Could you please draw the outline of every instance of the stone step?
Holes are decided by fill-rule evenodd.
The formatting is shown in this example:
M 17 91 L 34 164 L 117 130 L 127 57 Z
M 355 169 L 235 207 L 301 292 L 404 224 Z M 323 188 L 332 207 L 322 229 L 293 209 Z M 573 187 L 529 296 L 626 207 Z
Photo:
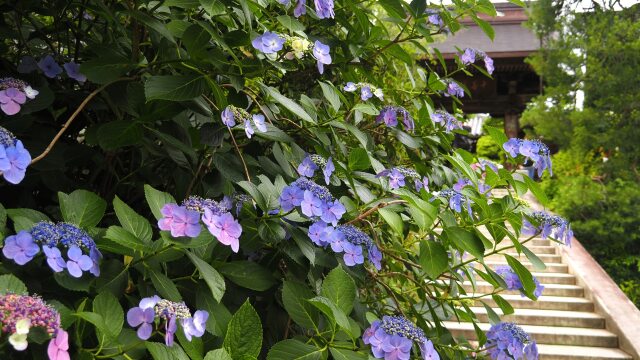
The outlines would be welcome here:
M 547 254 L 556 255 L 557 253 L 557 248 L 558 247 L 549 245 L 547 246 L 533 246 L 528 244 L 530 243 L 528 243 L 523 246 L 525 246 L 531 251 L 535 254 L 539 256 L 543 254 Z M 516 257 L 517 256 L 518 256 L 517 252 L 515 248 L 511 248 L 513 249 L 507 249 L 504 253 L 511 254 L 517 254 L 512 256 Z M 527 256 L 522 255 L 525 257 Z
M 571 311 L 550 310 L 530 309 L 525 309 L 515 308 L 514 314 L 507 315 L 503 315 L 502 311 L 498 308 L 492 309 L 500 315 L 502 321 L 514 322 L 520 325 L 540 325 L 562 327 L 600 328 L 604 328 L 605 322 L 603 317 L 593 312 Z M 486 308 L 482 307 L 470 307 L 473 312 L 481 322 L 489 322 Z
M 530 335 L 539 344 L 568 345 L 603 347 L 614 348 L 618 346 L 618 340 L 616 335 L 605 329 L 597 329 L 570 327 L 562 327 L 561 329 L 551 326 L 523 325 L 520 327 Z M 476 336 L 474 328 L 472 323 L 462 323 L 447 321 L 442 323 L 452 333 L 454 337 L 462 337 L 475 340 Z M 486 323 L 478 323 L 477 325 L 485 332 L 490 328 L 490 324 Z
M 587 312 L 594 311 L 594 304 L 590 301 L 584 298 L 580 297 L 549 296 L 545 295 L 541 296 L 536 302 L 518 294 L 515 295 L 505 294 L 500 295 L 511 304 L 514 308 L 525 309 L 561 310 L 568 311 L 583 311 Z M 495 308 L 497 305 L 491 297 L 482 298 L 482 302 Z M 480 301 L 476 300 L 475 306 L 482 306 Z
M 536 254 L 541 261 L 545 263 L 562 263 L 562 259 L 560 255 L 546 254 Z M 494 254 L 484 258 L 485 261 L 497 261 L 506 262 L 505 257 L 501 254 Z M 522 262 L 529 262 L 528 258 L 524 255 L 519 256 L 509 253 L 513 257 Z
M 580 297 L 584 296 L 584 290 L 581 286 L 565 284 L 544 284 L 545 288 L 543 292 L 543 296 L 547 295 L 550 296 L 561 296 Z M 493 286 L 487 282 L 481 281 L 476 282 L 475 292 L 470 281 L 465 281 L 462 286 L 468 294 L 487 294 L 492 292 L 495 290 Z M 519 291 L 513 290 L 515 291 L 504 291 L 500 294 L 519 294 Z
M 527 246 L 552 246 L 551 240 L 539 238 L 535 238 L 525 245 Z
M 532 272 L 531 274 L 536 278 L 537 278 L 540 283 L 546 286 L 546 284 L 559 284 L 574 285 L 576 282 L 575 276 L 571 274 L 563 273 L 539 272 Z M 475 279 L 479 280 L 481 279 L 477 274 Z
M 584 346 L 558 345 L 538 344 L 538 350 L 540 355 L 539 359 L 544 360 L 632 360 L 633 358 L 622 350 L 611 348 Z
M 522 262 L 521 264 L 531 271 L 541 272 L 562 273 L 568 273 L 568 267 L 566 264 L 558 263 L 545 263 L 546 267 L 544 270 L 539 270 L 534 268 L 533 264 L 529 262 Z M 500 266 L 504 266 L 508 265 L 505 260 L 501 262 L 495 261 L 486 261 L 485 264 L 491 268 L 494 268 Z

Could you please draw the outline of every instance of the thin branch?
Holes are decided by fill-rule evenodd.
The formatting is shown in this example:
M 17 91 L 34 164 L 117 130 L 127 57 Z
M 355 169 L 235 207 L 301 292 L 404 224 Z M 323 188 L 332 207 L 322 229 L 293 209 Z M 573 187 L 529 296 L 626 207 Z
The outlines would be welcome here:
M 227 127 L 234 145 L 243 165 L 244 170 L 248 181 L 251 182 L 251 178 L 245 161 L 243 156 L 239 148 L 232 131 L 230 127 Z
M 395 200 L 387 202 L 382 202 L 370 209 L 357 216 L 357 217 L 347 223 L 347 224 L 351 224 L 353 223 L 361 220 L 372 214 L 374 212 L 384 207 L 396 204 L 404 203 L 407 201 L 403 200 Z

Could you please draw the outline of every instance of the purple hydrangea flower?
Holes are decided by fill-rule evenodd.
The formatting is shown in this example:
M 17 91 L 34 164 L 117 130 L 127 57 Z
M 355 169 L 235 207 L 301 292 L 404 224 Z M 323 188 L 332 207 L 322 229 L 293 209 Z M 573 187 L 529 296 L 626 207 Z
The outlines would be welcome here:
M 314 0 L 315 7 L 316 13 L 320 19 L 329 18 L 334 18 L 334 1 L 332 0 Z
M 483 59 L 484 59 L 485 67 L 488 73 L 491 74 L 493 73 L 495 69 L 494 66 L 494 62 L 492 58 L 486 55 L 485 55 Z
M 325 203 L 321 217 L 322 220 L 327 223 L 331 223 L 335 226 L 337 225 L 338 219 L 339 221 L 346 211 L 345 206 L 336 199 L 333 203 L 329 202 L 330 203 Z
M 522 141 L 516 138 L 512 138 L 507 141 L 507 142 L 503 144 L 503 149 L 512 157 L 517 157 L 519 152 L 520 145 Z
M 344 90 L 348 92 L 353 92 L 357 90 L 357 85 L 355 83 L 351 82 L 346 82 L 348 83 L 344 86 Z
M 82 275 L 83 271 L 88 271 L 93 267 L 93 263 L 92 259 L 88 256 L 83 254 L 82 250 L 76 246 L 71 246 L 67 252 L 67 256 L 69 259 L 66 263 L 66 267 L 70 275 L 79 279 Z
M 371 345 L 372 354 L 375 358 L 379 358 L 399 360 L 409 360 L 413 343 L 416 342 L 421 350 L 422 355 L 422 359 L 440 359 L 431 342 L 425 335 L 424 331 L 416 326 L 406 318 L 402 316 L 384 316 L 382 321 L 378 320 L 373 322 L 369 328 L 364 331 L 363 338 L 363 343 Z
M 317 221 L 310 226 L 308 230 L 308 235 L 311 240 L 315 244 L 319 246 L 325 246 L 328 244 L 323 237 L 328 226 L 325 222 L 321 221 Z
M 388 177 L 389 177 L 389 185 L 391 189 L 397 189 L 404 186 L 405 184 L 405 178 L 403 174 L 397 169 L 393 169 L 390 173 Z
M 507 142 L 503 144 L 503 149 L 508 152 L 511 157 L 517 157 L 519 153 L 534 162 L 533 166 L 537 170 L 538 176 L 541 176 L 545 169 L 549 170 L 550 175 L 552 175 L 552 167 L 550 154 L 550 150 L 545 144 L 538 140 L 524 140 L 515 138 L 511 138 Z
M 18 234 L 10 236 L 6 238 L 2 250 L 3 253 L 6 258 L 14 260 L 19 265 L 23 265 L 31 261 L 36 254 L 40 252 L 40 248 L 34 240 L 29 232 L 22 229 Z
M 47 354 L 50 360 L 69 360 L 70 356 L 68 352 L 69 347 L 68 342 L 68 333 L 61 328 L 59 328 L 55 331 L 55 335 L 50 341 L 47 348 Z
M 298 0 L 298 1 L 294 9 L 294 16 L 297 18 L 301 16 L 302 15 L 306 14 L 306 0 Z
M 259 36 L 252 40 L 252 44 L 254 48 L 266 54 L 270 54 L 275 53 L 281 50 L 286 40 L 278 35 L 278 34 L 266 31 L 263 35 Z
M 393 127 L 397 126 L 397 115 L 396 108 L 392 106 L 386 106 L 381 109 L 381 110 L 379 115 L 377 116 L 376 121 L 379 123 L 384 122 L 386 126 Z
M 203 336 L 206 329 L 206 323 L 210 314 L 206 311 L 202 310 L 197 310 L 191 318 L 183 319 L 182 322 L 182 326 L 186 337 L 188 341 L 191 341 L 192 337 L 199 337 Z
M 29 152 L 24 147 L 20 140 L 16 140 L 14 145 L 9 145 L 0 143 L 0 171 L 2 171 L 4 179 L 10 183 L 17 184 L 21 182 L 25 177 L 26 169 L 31 162 L 31 157 Z
M 461 98 L 464 97 L 464 91 L 455 81 L 451 80 L 449 80 L 448 82 L 447 80 L 447 85 L 446 90 L 444 94 L 446 97 L 453 96 Z
M 80 72 L 80 65 L 75 63 L 76 62 L 70 61 L 72 62 L 65 63 L 63 66 L 68 76 L 73 79 L 81 83 L 83 83 L 88 79 L 85 75 Z
M 284 212 L 288 212 L 301 205 L 301 204 L 304 199 L 304 191 L 296 186 L 291 185 L 284 188 L 281 194 L 279 199 L 281 208 Z
M 325 182 L 328 186 L 329 185 L 331 176 L 334 171 L 335 171 L 335 167 L 332 161 L 332 157 L 329 157 L 322 171 L 324 176 Z
M 347 266 L 355 266 L 356 264 L 360 264 L 364 263 L 364 257 L 362 254 L 362 247 L 358 245 L 354 245 L 350 243 L 345 242 L 342 246 L 344 253 L 343 257 L 344 261 Z
M 232 127 L 235 126 L 234 114 L 230 106 L 227 106 L 223 111 L 221 114 L 222 123 L 228 127 Z
M 566 246 L 571 246 L 571 241 L 573 237 L 573 232 L 568 221 L 560 216 L 552 215 L 543 211 L 536 211 L 530 215 L 539 225 L 535 227 L 532 223 L 525 219 L 523 223 L 522 235 L 532 236 L 538 234 L 545 239 L 550 236 L 556 239 L 556 240 L 564 242 Z
M 445 127 L 445 132 L 449 133 L 450 132 L 456 129 L 463 129 L 461 122 L 452 115 L 445 111 L 441 110 L 437 110 L 431 114 L 430 119 L 435 123 L 439 123 Z
M 383 349 L 385 352 L 385 359 L 409 360 L 412 346 L 412 342 L 408 339 L 397 335 L 392 335 L 383 345 Z
M 0 108 L 5 114 L 10 115 L 14 115 L 18 113 L 21 109 L 21 105 L 25 103 L 27 98 L 23 92 L 16 88 L 8 88 L 5 90 L 0 90 Z
M 324 66 L 332 63 L 330 52 L 330 47 L 317 40 L 316 40 L 314 44 L 313 51 L 313 55 L 317 61 L 318 69 L 320 74 L 323 74 L 324 70 Z
M 132 327 L 138 327 L 137 332 L 137 336 L 142 340 L 146 340 L 150 338 L 153 330 L 153 326 L 156 314 L 154 308 L 157 303 L 162 299 L 156 295 L 152 297 L 144 298 L 140 302 L 138 307 L 131 308 L 127 313 L 127 322 Z
M 258 130 L 258 131 L 263 132 L 267 132 L 267 128 L 264 115 L 260 114 L 253 114 L 252 117 L 253 122 Z
M 462 206 L 465 206 L 469 215 L 472 216 L 471 200 L 462 194 L 457 191 L 453 189 L 447 189 L 440 192 L 438 196 L 443 198 L 447 200 L 449 207 L 454 211 L 458 213 L 462 212 Z M 437 197 L 434 197 L 429 200 L 432 201 Z
M 220 243 L 231 247 L 232 251 L 237 253 L 239 250 L 239 238 L 242 233 L 242 227 L 238 221 L 229 213 L 225 213 L 221 215 L 216 215 L 209 209 L 205 209 L 203 221 L 211 233 L 217 238 Z
M 42 249 L 47 259 L 47 263 L 54 272 L 59 272 L 63 271 L 66 267 L 66 261 L 64 260 L 60 251 L 57 247 L 51 247 L 43 245 Z
M 58 76 L 58 75 L 62 73 L 62 68 L 57 64 L 55 60 L 51 55 L 47 55 L 38 62 L 38 67 L 43 71 L 44 75 L 50 78 L 54 78 Z
M 425 13 L 429 14 L 428 16 L 428 20 L 430 23 L 439 27 L 443 25 L 443 22 L 441 17 L 437 11 L 432 9 L 426 9 Z
M 536 344 L 527 333 L 514 323 L 501 322 L 492 326 L 486 334 L 487 336 L 486 348 L 489 355 L 493 360 L 504 359 L 523 359 L 528 347 L 535 347 L 535 351 L 527 350 L 530 355 L 535 355 L 535 357 L 526 359 L 533 359 L 537 360 L 537 348 Z
M 244 122 L 244 127 L 246 136 L 250 139 L 255 132 L 252 127 L 251 122 L 249 119 L 245 119 Z
M 314 195 L 311 191 L 305 189 L 303 201 L 301 203 L 301 210 L 303 214 L 309 217 L 317 216 L 321 216 L 323 212 L 323 201 L 319 198 Z
M 373 94 L 370 87 L 368 86 L 363 86 L 361 89 L 361 100 L 364 101 L 368 100 L 369 99 L 373 96 Z
M 414 182 L 416 191 L 418 192 L 422 189 L 425 189 L 425 191 L 429 192 L 429 180 L 425 175 L 422 180 L 418 179 L 415 179 Z
M 161 230 L 171 231 L 172 237 L 180 237 L 185 236 L 194 238 L 200 234 L 201 228 L 199 223 L 200 213 L 196 211 L 190 210 L 183 206 L 179 206 L 176 204 L 165 204 L 161 210 L 163 217 L 158 221 L 158 225 Z
M 313 177 L 317 168 L 317 165 L 311 160 L 310 156 L 306 156 L 298 167 L 297 169 L 298 173 L 302 176 L 311 177 Z
M 440 360 L 440 356 L 439 355 L 435 349 L 433 342 L 431 340 L 425 339 L 423 342 L 419 343 L 419 347 L 421 351 L 422 360 Z
M 177 330 L 176 317 L 177 316 L 172 316 L 166 321 L 165 326 L 165 345 L 170 347 L 173 346 L 174 342 L 174 335 Z
M 413 119 L 409 112 L 403 109 L 403 110 L 399 112 L 402 114 L 403 120 L 404 129 L 412 133 L 415 128 L 415 124 Z
M 460 60 L 464 65 L 468 65 L 474 63 L 476 59 L 476 53 L 475 49 L 471 48 L 466 48 L 463 53 L 463 54 L 459 56 Z

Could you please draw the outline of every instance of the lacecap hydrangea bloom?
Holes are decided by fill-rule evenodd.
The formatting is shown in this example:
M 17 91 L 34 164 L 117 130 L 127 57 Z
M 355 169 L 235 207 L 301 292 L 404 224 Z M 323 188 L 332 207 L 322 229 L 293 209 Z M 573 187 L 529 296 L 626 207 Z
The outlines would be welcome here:
M 378 88 L 372 84 L 360 82 L 359 83 L 349 82 L 343 87 L 344 91 L 351 92 L 355 92 L 360 87 L 360 96 L 362 101 L 366 101 L 375 95 L 379 100 L 384 100 L 384 95 L 382 89 Z
M 293 36 L 266 31 L 264 34 L 257 37 L 252 40 L 252 46 L 259 51 L 268 55 L 275 54 L 285 48 L 289 49 L 283 58 L 293 60 L 294 58 L 301 59 L 308 55 L 316 59 L 319 72 L 322 75 L 324 71 L 324 66 L 332 63 L 329 46 L 317 40 L 312 44 L 308 39 L 298 36 Z M 223 114 L 223 122 L 226 123 Z M 269 57 L 273 60 L 275 56 Z
M 439 355 L 435 349 L 432 341 L 427 338 L 423 330 L 417 327 L 409 320 L 403 316 L 384 316 L 382 320 L 377 320 L 372 323 L 370 327 L 365 330 L 362 337 L 365 344 L 370 345 L 372 353 L 375 358 L 389 360 L 409 360 L 411 357 L 411 352 L 414 342 L 417 344 L 420 350 L 420 359 L 425 360 L 440 360 Z
M 552 215 L 543 211 L 536 211 L 529 215 L 540 225 L 535 226 L 532 223 L 525 219 L 523 222 L 523 227 L 522 232 L 524 235 L 531 236 L 538 234 L 545 239 L 550 236 L 556 240 L 564 242 L 567 246 L 571 246 L 571 241 L 573 237 L 573 232 L 568 221 L 560 216 Z
M 468 65 L 473 63 L 479 58 L 483 59 L 487 73 L 492 74 L 494 70 L 494 66 L 493 59 L 484 52 L 473 48 L 466 48 L 461 55 L 459 53 L 459 59 L 464 65 Z
M 183 201 L 182 205 L 171 203 L 165 204 L 161 210 L 163 216 L 158 222 L 158 226 L 161 230 L 170 231 L 173 237 L 180 237 L 184 236 L 193 238 L 198 236 L 201 230 L 200 219 L 204 224 L 210 233 L 215 236 L 220 243 L 231 247 L 232 251 L 239 252 L 239 239 L 242 233 L 242 227 L 230 212 L 233 208 L 233 203 L 231 199 L 226 197 L 220 202 L 210 199 L 206 199 L 196 196 L 191 196 Z M 244 199 L 238 199 L 244 203 Z
M 275 33 L 267 31 L 263 33 L 265 34 L 259 36 L 252 40 L 252 46 L 256 49 L 265 54 L 270 54 L 275 53 L 282 50 L 283 46 L 285 42 L 285 38 L 282 37 Z
M 18 351 L 24 351 L 28 346 L 28 336 L 30 329 L 38 327 L 43 328 L 48 335 L 52 337 L 49 343 L 47 353 L 50 360 L 69 360 L 68 347 L 68 334 L 61 328 L 60 321 L 60 315 L 54 308 L 47 304 L 38 296 L 14 294 L 9 293 L 0 296 L 0 325 L 2 326 L 1 333 L 9 335 L 8 340 L 14 349 Z
M 55 223 L 44 221 L 35 224 L 29 231 L 21 230 L 16 234 L 6 238 L 2 251 L 5 257 L 13 260 L 19 265 L 24 265 L 30 261 L 42 250 L 46 256 L 49 267 L 55 272 L 61 272 L 66 269 L 72 277 L 80 278 L 86 270 L 96 276 L 100 275 L 99 263 L 102 255 L 91 237 L 83 230 L 69 223 Z M 61 250 L 66 250 L 66 258 Z
M 0 126 L 0 171 L 4 179 L 10 183 L 17 184 L 23 180 L 25 176 L 27 167 L 30 165 L 32 159 L 30 154 L 21 141 L 16 138 L 13 134 L 6 129 Z
M 346 265 L 351 267 L 364 263 L 365 255 L 365 250 L 369 260 L 377 270 L 381 269 L 382 254 L 371 238 L 365 233 L 353 225 L 348 224 L 346 225 L 332 226 L 322 221 L 317 221 L 309 227 L 308 234 L 313 243 L 324 248 L 330 246 L 333 251 L 337 253 L 343 253 L 343 260 Z
M 62 73 L 62 69 L 51 55 L 47 55 L 38 62 L 38 66 L 45 76 L 50 78 L 54 78 L 58 76 L 58 75 Z
M 34 99 L 40 93 L 31 87 L 30 85 L 23 81 L 15 78 L 8 77 L 6 78 L 0 78 L 0 108 L 6 115 L 15 115 L 21 110 L 21 106 L 26 103 L 27 99 Z
M 415 124 L 413 119 L 411 115 L 408 110 L 403 107 L 399 106 L 386 106 L 381 109 L 379 114 L 376 118 L 376 123 L 383 123 L 389 127 L 396 127 L 398 123 L 398 117 L 401 116 L 402 120 L 405 130 L 412 132 L 415 128 Z
M 516 290 L 520 291 L 522 296 L 525 296 L 524 292 L 524 288 L 520 279 L 518 275 L 514 272 L 510 266 L 506 265 L 496 267 L 494 271 L 504 280 L 507 286 L 507 290 Z M 541 296 L 544 289 L 544 286 L 540 283 L 536 277 L 532 277 L 536 287 L 534 291 L 534 296 L 537 298 Z
M 385 169 L 376 175 L 377 178 L 384 177 L 388 179 L 390 189 L 397 189 L 406 185 L 406 179 L 407 177 L 413 180 L 413 183 L 416 191 L 419 191 L 424 188 L 427 191 L 429 191 L 428 185 L 430 180 L 425 176 L 421 178 L 419 174 L 415 170 L 403 167 L 394 167 L 389 169 Z
M 545 169 L 549 169 L 549 174 L 552 175 L 552 166 L 549 148 L 545 144 L 538 140 L 525 140 L 516 138 L 512 138 L 503 144 L 503 148 L 510 156 L 514 158 L 520 155 L 530 159 L 534 163 L 533 165 L 537 172 L 538 176 L 541 176 Z
M 305 177 L 301 177 L 288 186 L 284 188 L 279 198 L 281 207 L 284 212 L 289 212 L 298 207 L 305 216 L 314 221 L 320 220 L 326 223 L 331 223 L 336 225 L 346 211 L 344 205 L 334 198 L 326 187 L 317 184 L 311 180 Z
M 430 117 L 433 122 L 440 124 L 444 126 L 446 132 L 448 133 L 456 129 L 462 129 L 463 127 L 461 122 L 452 115 L 445 111 L 441 110 L 437 110 L 432 113 Z
M 179 322 L 188 341 L 191 341 L 193 337 L 199 337 L 203 336 L 206 329 L 206 324 L 209 314 L 206 310 L 198 310 L 192 315 L 189 309 L 184 302 L 173 302 L 159 297 L 157 295 L 141 299 L 138 306 L 128 310 L 127 315 L 127 322 L 132 327 L 137 328 L 137 336 L 142 340 L 148 340 L 151 336 L 155 326 L 164 328 L 166 346 L 172 346 L 174 342 L 174 336 Z
M 321 19 L 328 18 L 334 18 L 334 0 L 314 0 L 314 5 L 317 16 Z M 306 0 L 298 0 L 294 9 L 294 15 L 296 18 L 302 15 L 306 14 Z M 291 4 L 291 0 L 278 0 L 278 2 L 284 5 L 288 6 Z
M 264 115 L 260 114 L 249 114 L 246 110 L 230 105 L 221 112 L 221 119 L 224 125 L 230 128 L 236 125 L 236 121 L 242 123 L 246 134 L 249 139 L 255 132 L 253 125 L 261 132 L 267 132 L 267 128 Z
M 491 326 L 486 334 L 487 340 L 485 345 L 488 355 L 495 360 L 510 359 L 537 360 L 539 355 L 536 342 L 520 327 L 513 323 L 506 322 L 502 322 Z
M 447 79 L 445 80 L 446 86 L 446 88 L 443 94 L 447 97 L 453 96 L 456 97 L 460 98 L 464 97 L 464 90 L 458 83 L 451 79 Z
M 429 200 L 432 201 L 438 197 L 445 199 L 449 207 L 454 211 L 458 213 L 461 213 L 463 205 L 465 207 L 469 215 L 472 216 L 472 210 L 471 206 L 472 202 L 468 197 L 460 192 L 453 189 L 446 189 L 439 192 L 433 197 Z
M 331 176 L 335 170 L 335 166 L 334 165 L 331 157 L 325 160 L 322 156 L 314 154 L 306 156 L 297 168 L 298 173 L 302 176 L 310 178 L 314 177 L 316 170 L 321 167 L 325 182 L 328 186 Z
M 445 24 L 444 23 L 440 14 L 441 13 L 436 10 L 432 9 L 426 9 L 424 13 L 428 14 L 428 22 L 436 26 L 441 27 Z

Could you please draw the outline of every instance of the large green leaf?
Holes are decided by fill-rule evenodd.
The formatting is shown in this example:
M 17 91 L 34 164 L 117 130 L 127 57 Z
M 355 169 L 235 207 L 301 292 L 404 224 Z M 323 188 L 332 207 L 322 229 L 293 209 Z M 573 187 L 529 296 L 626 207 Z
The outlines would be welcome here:
M 205 357 L 204 360 L 233 360 L 233 358 L 228 354 L 226 350 L 222 348 L 223 349 L 219 349 L 213 350 L 208 352 Z
M 108 83 L 117 79 L 131 70 L 135 68 L 135 64 L 131 62 L 130 58 L 113 52 L 110 53 L 102 52 L 80 64 L 80 72 L 86 76 L 88 80 L 93 83 L 100 84 Z
M 331 347 L 330 352 L 334 360 L 366 360 L 369 358 L 367 354 L 350 350 L 339 348 L 335 348 Z
M 181 301 L 182 299 L 181 295 L 173 281 L 166 276 L 162 273 L 156 270 L 150 269 L 149 274 L 154 287 L 162 297 L 172 301 Z
M 145 218 L 138 214 L 118 197 L 116 196 L 113 202 L 113 206 L 117 217 L 122 227 L 134 235 L 139 239 L 146 243 L 150 242 L 152 238 L 152 230 L 149 221 Z
M 180 347 L 175 345 L 170 347 L 166 346 L 165 344 L 153 342 L 144 342 L 147 349 L 151 354 L 154 360 L 190 360 L 186 353 Z
M 97 295 L 93 302 L 93 312 L 102 316 L 104 323 L 109 335 L 114 338 L 118 336 L 122 330 L 124 319 L 124 313 L 122 308 L 115 296 L 108 292 L 102 292 Z
M 247 299 L 234 315 L 229 323 L 223 346 L 231 356 L 235 359 L 245 356 L 256 357 L 260 354 L 262 343 L 262 324 L 260 318 L 255 310 Z
M 23 208 L 19 208 L 17 209 L 7 209 L 6 211 L 8 216 L 14 223 L 14 229 L 17 233 L 22 230 L 27 230 L 31 229 L 34 224 L 41 221 L 50 221 L 49 217 L 42 213 L 36 210 Z
M 107 123 L 100 126 L 97 132 L 98 140 L 99 145 L 105 150 L 114 150 L 126 146 L 139 144 L 144 135 L 142 124 L 136 121 L 126 120 L 116 120 Z
M 355 302 L 357 289 L 354 281 L 339 265 L 329 273 L 322 284 L 321 294 L 332 301 L 333 303 L 347 315 L 351 313 Z
M 285 309 L 294 321 L 300 325 L 312 329 L 316 329 L 318 325 L 318 311 L 310 304 L 306 300 L 310 299 L 315 296 L 306 286 L 300 283 L 288 281 L 285 281 L 283 287 L 282 294 L 282 298 Z
M 420 252 L 419 263 L 422 267 L 423 271 L 433 279 L 435 279 L 447 269 L 448 265 L 448 256 L 445 248 L 439 242 L 425 240 L 420 243 Z
M 170 194 L 157 190 L 149 185 L 145 185 L 144 188 L 145 197 L 153 214 L 157 219 L 161 219 L 163 216 L 161 210 L 164 205 L 168 203 L 176 203 L 176 200 Z
M 530 298 L 535 299 L 535 297 L 533 294 L 536 288 L 534 280 L 532 275 L 528 269 L 524 266 L 516 259 L 510 255 L 504 254 L 508 264 L 512 269 L 518 276 L 523 286 L 525 294 Z
M 270 350 L 267 356 L 267 360 L 320 360 L 322 357 L 325 350 L 304 343 L 298 340 L 288 339 L 276 343 Z
M 173 101 L 181 101 L 193 99 L 201 95 L 208 87 L 204 77 L 200 75 L 160 75 L 153 76 L 146 80 L 145 85 L 145 95 L 148 101 L 157 99 L 161 99 Z
M 226 286 L 223 278 L 213 267 L 196 255 L 190 251 L 186 251 L 187 255 L 192 262 L 198 270 L 202 279 L 204 279 L 210 289 L 213 296 L 215 300 L 219 302 L 222 298 L 224 294 Z
M 234 261 L 225 263 L 218 269 L 223 275 L 235 283 L 246 288 L 258 291 L 263 291 L 272 287 L 275 283 L 275 279 L 269 270 L 254 262 L 250 261 Z
M 58 196 L 60 204 L 60 210 L 65 221 L 79 226 L 83 228 L 88 228 L 97 226 L 106 211 L 107 204 L 104 200 L 94 193 L 84 190 L 77 190 L 68 195 L 59 191 Z
M 362 148 L 355 148 L 349 153 L 348 162 L 349 169 L 355 171 L 364 170 L 370 167 L 370 163 L 369 156 L 366 150 Z
M 125 229 L 119 226 L 114 225 L 108 228 L 104 238 L 111 240 L 114 243 L 127 249 L 134 251 L 144 251 L 148 249 L 146 244 L 138 238 L 133 234 Z
M 295 115 L 304 120 L 315 124 L 314 120 L 302 107 L 292 100 L 281 94 L 277 89 L 261 84 L 261 86 L 264 92 L 272 97 L 274 100 L 282 105 Z
M 11 274 L 7 274 L 5 275 L 0 275 L 0 295 L 7 294 L 5 293 L 23 294 L 27 292 L 27 288 L 25 284 L 18 278 Z
M 484 246 L 480 238 L 474 233 L 458 227 L 453 227 L 449 228 L 446 228 L 443 234 L 454 244 L 459 248 L 468 252 L 475 257 L 479 259 L 482 259 L 484 255 Z

